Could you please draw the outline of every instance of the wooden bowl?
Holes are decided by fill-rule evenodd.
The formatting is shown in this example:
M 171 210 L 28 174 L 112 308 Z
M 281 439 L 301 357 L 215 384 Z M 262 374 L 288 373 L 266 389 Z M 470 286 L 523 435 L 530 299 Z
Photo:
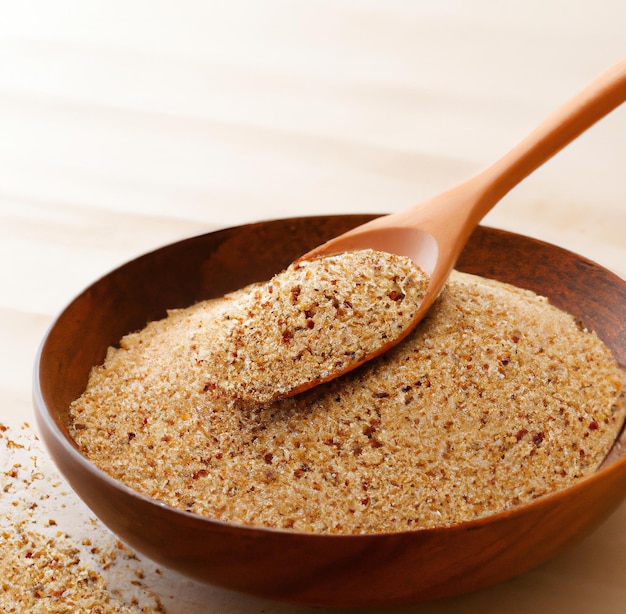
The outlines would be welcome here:
M 269 277 L 307 250 L 373 216 L 358 215 L 285 219 L 236 227 L 177 242 L 132 261 L 91 285 L 66 308 L 50 328 L 38 354 L 34 379 L 34 399 L 39 430 L 54 460 L 74 490 L 114 533 L 136 550 L 165 566 L 202 581 L 270 599 L 300 603 L 339 606 L 367 606 L 399 604 L 460 594 L 500 582 L 544 562 L 600 523 L 626 495 L 626 460 L 619 442 L 602 469 L 568 488 L 513 509 L 489 517 L 444 528 L 434 528 L 388 534 L 358 535 L 323 535 L 250 527 L 199 517 L 147 498 L 106 475 L 80 454 L 65 428 L 68 405 L 83 392 L 91 366 L 102 363 L 108 346 L 116 344 L 123 335 L 165 315 L 167 308 L 183 307 Z M 622 366 L 626 366 L 626 282 L 596 264 L 558 247 L 508 232 L 480 227 L 473 235 L 458 264 L 458 269 L 508 282 L 544 294 L 596 332 L 612 350 Z

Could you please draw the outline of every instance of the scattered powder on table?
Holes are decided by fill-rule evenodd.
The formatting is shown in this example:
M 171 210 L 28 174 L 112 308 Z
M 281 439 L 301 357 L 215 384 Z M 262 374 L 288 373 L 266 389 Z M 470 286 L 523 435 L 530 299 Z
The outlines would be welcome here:
M 293 397 L 269 403 L 243 404 L 206 386 L 207 363 L 199 360 L 196 342 L 200 330 L 207 344 L 218 333 L 222 315 L 241 292 L 170 313 L 168 317 L 124 338 L 119 348 L 110 348 L 104 364 L 93 369 L 85 393 L 71 405 L 69 429 L 84 455 L 112 476 L 144 494 L 178 508 L 224 521 L 323 533 L 371 533 L 450 525 L 508 509 L 569 485 L 598 469 L 620 430 L 626 411 L 624 374 L 600 339 L 534 293 L 456 272 L 426 319 L 396 347 L 344 376 Z
M 199 364 L 205 365 L 205 384 L 240 400 L 267 402 L 299 392 L 359 365 L 368 357 L 381 353 L 407 334 L 426 292 L 428 277 L 408 258 L 367 249 L 295 263 L 271 279 L 242 293 L 220 314 L 217 323 L 195 331 L 192 340 L 198 355 Z
M 134 553 L 117 540 L 93 518 L 82 523 L 76 521 L 77 515 L 72 515 L 72 534 L 65 531 L 63 518 L 68 493 L 66 485 L 58 476 L 40 446 L 36 437 L 27 424 L 18 431 L 0 423 L 0 487 L 2 494 L 2 512 L 0 516 L 0 612 L 9 613 L 55 614 L 81 612 L 100 614 L 130 614 L 166 612 L 160 600 L 143 582 L 144 570 Z M 112 581 L 118 573 L 125 579 L 120 583 Z

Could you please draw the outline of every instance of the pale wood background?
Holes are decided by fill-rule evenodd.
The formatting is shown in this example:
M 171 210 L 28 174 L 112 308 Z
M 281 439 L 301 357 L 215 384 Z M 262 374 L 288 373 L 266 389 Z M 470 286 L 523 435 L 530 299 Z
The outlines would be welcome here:
M 189 235 L 255 220 L 305 214 L 395 211 L 432 195 L 470 176 L 508 149 L 547 114 L 606 67 L 626 54 L 626 4 L 621 0 L 530 0 L 510 4 L 493 0 L 285 0 L 21 1 L 0 0 L 0 422 L 13 426 L 32 421 L 30 402 L 31 368 L 38 343 L 55 314 L 86 285 L 115 266 L 147 250 Z M 616 111 L 509 195 L 486 219 L 486 223 L 535 236 L 579 252 L 626 277 L 626 107 Z M 469 612 L 623 612 L 626 601 L 626 505 L 594 534 L 560 558 L 509 583 L 458 599 L 393 611 L 418 613 Z M 284 612 L 307 611 L 263 602 L 196 585 L 167 572 L 152 587 L 165 597 L 169 612 Z M 71 496 L 65 519 L 71 527 L 87 514 Z M 42 452 L 42 467 L 55 471 Z

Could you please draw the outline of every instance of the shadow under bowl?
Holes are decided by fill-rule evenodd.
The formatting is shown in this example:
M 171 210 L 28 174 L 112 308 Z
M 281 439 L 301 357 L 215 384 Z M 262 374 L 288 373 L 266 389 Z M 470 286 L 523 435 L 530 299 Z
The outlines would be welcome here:
M 147 498 L 106 475 L 79 453 L 66 428 L 68 406 L 84 391 L 90 369 L 104 360 L 107 347 L 117 344 L 124 335 L 166 315 L 166 310 L 185 306 L 271 277 L 301 254 L 332 237 L 375 216 L 367 215 L 343 215 L 275 220 L 226 229 L 174 243 L 129 262 L 94 283 L 68 305 L 52 325 L 42 343 L 34 370 L 34 400 L 38 427 L 51 456 L 73 489 L 110 529 L 133 548 L 162 565 L 208 583 L 270 599 L 299 603 L 333 606 L 369 606 L 399 604 L 462 594 L 508 579 L 546 561 L 603 520 L 626 496 L 626 459 L 619 441 L 601 470 L 570 487 L 527 504 L 485 518 L 448 527 L 383 534 L 355 535 L 320 535 L 239 525 L 200 517 Z M 509 232 L 480 227 L 473 234 L 457 265 L 457 269 L 510 283 L 548 297 L 552 303 L 572 314 L 603 339 L 623 368 L 626 364 L 626 282 L 593 262 L 555 246 Z

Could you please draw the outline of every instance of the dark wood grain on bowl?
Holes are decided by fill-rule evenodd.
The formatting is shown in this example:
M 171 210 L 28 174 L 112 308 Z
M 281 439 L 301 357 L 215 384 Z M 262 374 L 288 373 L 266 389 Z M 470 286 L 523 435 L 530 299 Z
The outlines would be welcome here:
M 165 314 L 166 309 L 184 306 L 269 277 L 301 254 L 326 239 L 365 221 L 369 216 L 334 216 L 271 221 L 228 229 L 172 244 L 128 263 L 93 284 L 67 307 L 50 329 L 38 355 L 34 383 L 34 399 L 39 429 L 53 458 L 73 488 L 99 518 L 132 547 L 156 561 L 202 581 L 273 599 L 300 603 L 345 606 L 369 606 L 399 604 L 459 594 L 502 581 L 544 562 L 593 528 L 613 510 L 626 495 L 626 460 L 619 448 L 611 465 L 569 488 L 526 505 L 476 521 L 448 527 L 390 534 L 345 536 L 304 534 L 222 523 L 170 508 L 136 493 L 105 475 L 80 455 L 64 428 L 68 405 L 83 392 L 91 366 L 102 362 L 107 347 L 128 333 Z M 626 282 L 597 265 L 557 247 L 503 231 L 479 227 L 473 235 L 458 264 L 461 269 L 519 285 L 549 297 L 557 305 L 569 311 L 603 338 L 623 366 L 626 362 L 625 334 Z

